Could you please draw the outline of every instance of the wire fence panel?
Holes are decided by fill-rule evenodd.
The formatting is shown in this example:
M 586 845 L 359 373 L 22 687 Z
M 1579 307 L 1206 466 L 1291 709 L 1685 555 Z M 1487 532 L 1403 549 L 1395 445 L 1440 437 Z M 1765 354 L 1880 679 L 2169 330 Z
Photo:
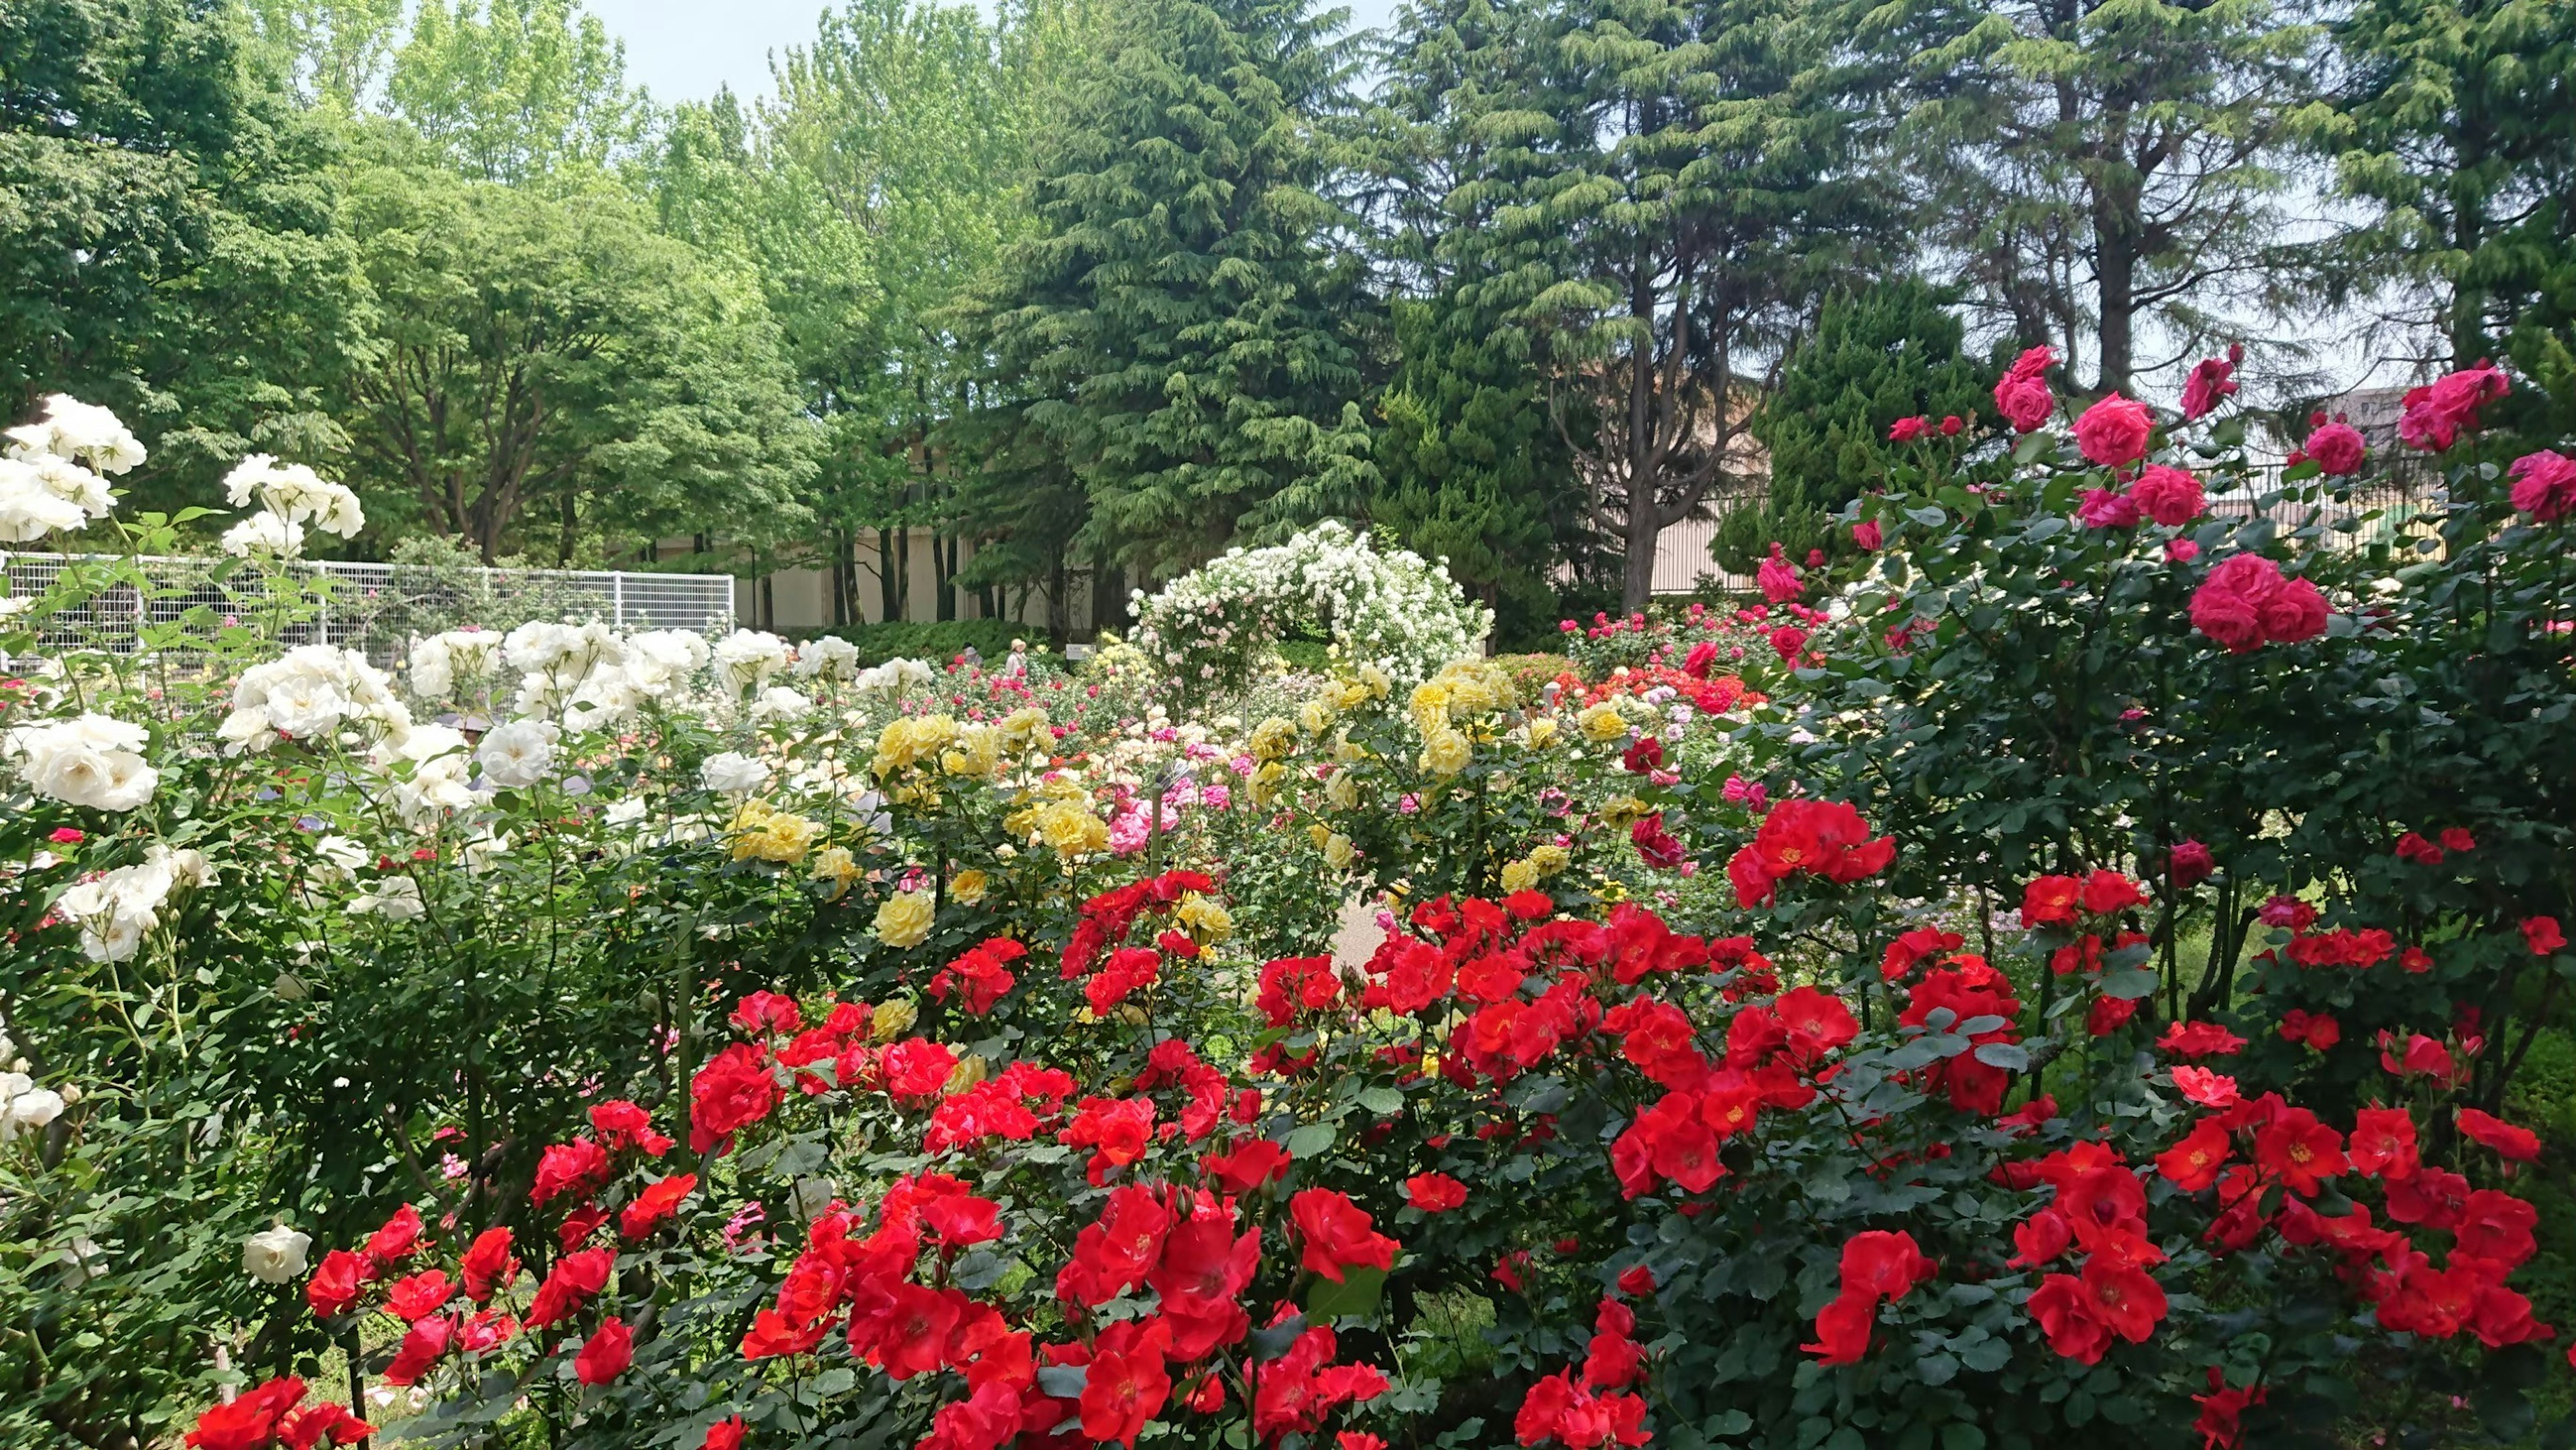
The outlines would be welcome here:
M 291 567 L 307 580 L 324 584 L 311 616 L 282 631 L 291 644 L 326 643 L 360 649 L 381 662 L 400 650 L 407 636 L 456 627 L 508 628 L 535 618 L 577 623 L 599 620 L 622 629 L 674 629 L 714 634 L 733 622 L 734 579 L 728 575 L 436 567 L 365 562 L 302 561 Z M 177 623 L 200 609 L 213 624 L 252 623 L 270 604 L 259 573 L 232 560 L 190 556 L 149 556 L 139 560 L 150 588 L 139 591 L 129 582 L 109 584 L 47 620 L 42 641 L 50 648 L 133 649 L 149 626 Z M 0 553 L 0 572 L 12 597 L 40 596 L 69 574 L 116 564 L 115 556 Z

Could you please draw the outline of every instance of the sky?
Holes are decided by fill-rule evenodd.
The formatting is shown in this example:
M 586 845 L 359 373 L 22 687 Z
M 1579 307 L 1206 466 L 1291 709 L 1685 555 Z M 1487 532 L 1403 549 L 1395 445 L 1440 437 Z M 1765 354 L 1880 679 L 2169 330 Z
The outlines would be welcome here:
M 628 77 L 662 101 L 702 100 L 726 85 L 745 97 L 768 93 L 770 54 L 811 37 L 825 5 L 817 0 L 588 0 L 584 6 L 625 42 Z M 1359 26 L 1382 24 L 1392 12 L 1395 0 L 1342 0 Z

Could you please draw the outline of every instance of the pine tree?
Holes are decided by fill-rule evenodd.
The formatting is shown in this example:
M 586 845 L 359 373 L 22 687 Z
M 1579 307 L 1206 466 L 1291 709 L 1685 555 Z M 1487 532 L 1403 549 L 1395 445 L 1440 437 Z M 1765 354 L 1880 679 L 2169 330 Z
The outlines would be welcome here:
M 1497 157 L 1479 128 L 1493 96 L 1528 84 L 1538 8 L 1511 0 L 1428 0 L 1403 11 L 1378 59 L 1385 76 L 1367 134 L 1390 225 L 1377 243 L 1409 293 L 1390 304 L 1398 366 L 1374 407 L 1377 457 L 1385 482 L 1370 506 L 1371 524 L 1425 555 L 1444 558 L 1462 586 L 1497 609 L 1497 637 L 1526 639 L 1554 624 L 1557 583 L 1591 564 L 1593 536 L 1568 446 L 1548 414 L 1548 360 L 1540 333 L 1519 323 L 1541 288 L 1571 262 L 1562 238 L 1543 229 L 1499 227 L 1496 213 L 1510 191 L 1495 184 Z
M 2360 0 L 2335 28 L 2346 74 L 2327 139 L 2343 192 L 2372 205 L 2371 218 L 2341 240 L 2356 286 L 2395 281 L 2416 304 L 2394 320 L 2439 340 L 2452 367 L 2511 351 L 2530 377 L 2552 369 L 2547 335 L 2570 320 L 2570 276 L 2576 276 L 2576 40 L 2576 8 L 2563 4 L 2501 4 L 2483 0 Z
M 2293 123 L 2314 94 L 2323 36 L 2288 3 L 2252 0 L 2207 4 L 2122 0 L 1844 0 L 1850 32 L 1882 69 L 1909 171 L 1927 184 L 1920 218 L 1925 244 L 1954 261 L 1971 301 L 2022 344 L 2055 343 L 2071 357 L 2091 356 L 2099 389 L 2132 388 L 2144 355 L 2190 360 L 2218 341 L 2253 341 L 2237 313 L 2280 315 L 2294 278 L 2275 249 L 2285 237 Z
M 1302 0 L 1142 0 L 1113 19 L 1101 62 L 1079 80 L 1033 189 L 1042 234 L 1011 250 L 990 308 L 991 386 L 1025 402 L 1025 416 L 1070 463 L 1091 508 L 1081 541 L 1093 559 L 1151 575 L 1175 573 L 1211 556 L 1240 533 L 1256 536 L 1321 516 L 1356 512 L 1376 480 L 1357 399 L 1362 389 L 1356 264 L 1327 252 L 1326 235 L 1345 220 L 1323 194 L 1328 156 L 1317 118 L 1341 104 L 1345 71 Z
M 1813 332 L 1792 351 L 1751 426 L 1769 454 L 1770 478 L 1764 505 L 1729 518 L 1718 545 L 1721 563 L 1748 571 L 1774 539 L 1799 552 L 1828 544 L 1827 518 L 1882 477 L 1893 454 L 1887 431 L 1897 419 L 1912 416 L 1974 418 L 1985 400 L 1985 370 L 1963 353 L 1964 326 L 1951 310 L 1949 296 L 1919 279 L 1901 277 L 1827 299 Z

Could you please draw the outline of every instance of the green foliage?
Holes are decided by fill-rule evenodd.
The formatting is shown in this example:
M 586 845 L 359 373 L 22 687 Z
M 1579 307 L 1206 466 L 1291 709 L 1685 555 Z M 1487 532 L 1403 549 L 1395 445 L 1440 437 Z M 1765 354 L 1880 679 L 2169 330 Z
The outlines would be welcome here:
M 341 416 L 349 440 L 348 481 L 378 510 L 469 541 L 486 560 L 535 545 L 567 563 L 583 557 L 584 540 L 646 538 L 719 528 L 754 539 L 791 532 L 800 523 L 793 494 L 810 469 L 808 438 L 763 300 L 687 245 L 655 234 L 640 211 L 609 194 L 562 200 L 436 171 L 375 166 L 351 180 L 346 215 L 372 293 L 374 342 L 342 383 Z
M 386 86 L 387 109 L 406 124 L 439 163 L 467 177 L 512 184 L 576 181 L 634 149 L 646 119 L 643 97 L 625 86 L 623 49 L 597 17 L 583 13 L 578 0 L 455 0 L 422 0 L 412 14 L 409 34 L 394 58 Z M 365 21 L 347 29 L 362 35 Z M 372 20 L 372 5 L 358 14 Z
M 1981 369 L 1963 353 L 1964 327 L 1950 310 L 1955 298 L 1915 278 L 1899 278 L 1826 299 L 1813 332 L 1790 353 L 1774 390 L 1764 398 L 1751 427 L 1768 454 L 1771 480 L 1762 506 L 1731 510 L 1722 527 L 1716 559 L 1736 572 L 1749 572 L 1776 539 L 1798 558 L 1814 547 L 1832 547 L 1830 517 L 1882 478 L 1901 448 L 1886 441 L 1890 426 L 1903 417 L 1975 419 L 1988 391 Z
M 1841 9 L 1865 44 L 1896 137 L 1898 162 L 1927 188 L 1914 217 L 1923 241 L 1948 253 L 1971 302 L 2019 345 L 2054 343 L 2071 356 L 2094 357 L 2099 389 L 2134 388 L 2133 375 L 2158 353 L 2190 357 L 2240 337 L 2262 354 L 2261 339 L 2244 335 L 2242 315 L 2277 317 L 2297 285 L 2296 266 L 2275 252 L 2290 218 L 2292 124 L 2314 97 L 2323 34 L 2296 5 L 2131 5 L 2112 0 L 1994 4 L 1981 0 L 1847 0 Z
M 1102 40 L 1102 56 L 1075 78 L 1032 190 L 1040 233 L 1006 252 L 997 289 L 984 305 L 997 365 L 990 384 L 1022 402 L 1026 424 L 1066 458 L 1091 510 L 1083 538 L 1100 559 L 1173 574 L 1215 554 L 1239 529 L 1256 536 L 1360 507 L 1376 477 L 1361 416 L 1353 265 L 1328 256 L 1325 234 L 1343 218 L 1320 193 L 1328 160 L 1312 118 L 1337 103 L 1344 73 L 1302 0 L 1151 0 L 1119 11 Z
M 335 234 L 326 137 L 292 106 L 235 10 L 177 0 L 29 0 L 0 11 L 0 409 L 20 418 L 38 394 L 65 390 L 123 409 L 142 422 L 156 454 L 154 470 L 136 480 L 149 500 L 254 446 L 282 446 L 328 436 L 315 388 L 352 345 L 357 289 L 345 240 Z
M 2341 241 L 2339 259 L 2364 283 L 2393 279 L 2409 284 L 2417 303 L 2408 319 L 2445 343 L 2456 367 L 2511 350 L 2528 376 L 2547 376 L 2543 333 L 2568 321 L 2568 275 L 2576 266 L 2576 219 L 2567 202 L 2567 180 L 2576 170 L 2576 18 L 2564 6 L 2463 4 L 2455 0 L 2359 0 L 2336 24 L 2336 39 L 2349 70 L 2319 144 L 2333 154 L 2339 187 L 2376 211 Z

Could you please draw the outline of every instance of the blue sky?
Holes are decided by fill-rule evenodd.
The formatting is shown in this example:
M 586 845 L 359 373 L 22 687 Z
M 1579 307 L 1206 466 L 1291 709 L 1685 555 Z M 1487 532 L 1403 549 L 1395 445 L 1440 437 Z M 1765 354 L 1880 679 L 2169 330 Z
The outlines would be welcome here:
M 809 38 L 824 7 L 820 0 L 727 0 L 713 5 L 702 0 L 587 0 L 586 7 L 625 42 L 629 78 L 665 101 L 708 98 L 723 84 L 746 96 L 767 92 L 770 53 Z M 1380 24 L 1393 10 L 1393 0 L 1345 0 L 1357 25 Z

